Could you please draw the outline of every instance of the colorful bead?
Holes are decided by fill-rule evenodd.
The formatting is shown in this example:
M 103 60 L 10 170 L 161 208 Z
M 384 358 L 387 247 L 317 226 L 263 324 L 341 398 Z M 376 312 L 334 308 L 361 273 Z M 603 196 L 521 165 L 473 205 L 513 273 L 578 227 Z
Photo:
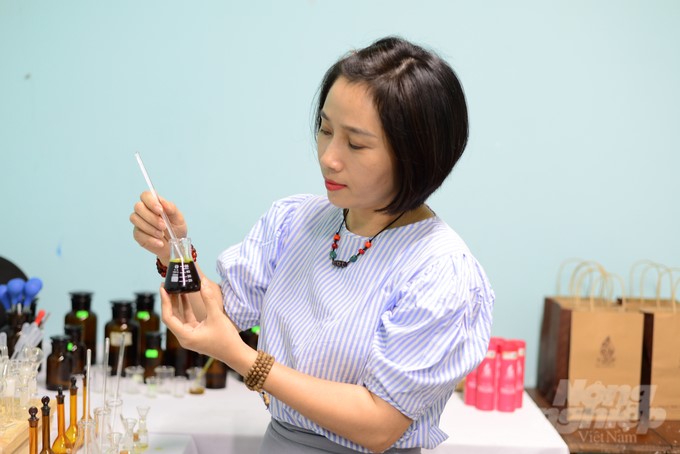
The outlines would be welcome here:
M 358 254 L 363 255 L 365 252 L 365 250 L 363 249 L 359 249 L 358 252 Z
M 332 250 L 330 253 L 330 257 L 333 261 L 337 256 L 337 252 L 336 254 L 335 250 Z
M 354 255 L 350 257 L 349 261 L 352 262 L 356 262 L 357 258 L 358 258 L 357 255 Z
M 337 241 L 341 240 L 340 239 L 340 237 L 339 233 L 336 233 L 334 236 L 334 240 Z
M 372 245 L 373 244 L 369 241 L 366 241 L 365 244 L 365 248 L 367 249 L 371 247 Z

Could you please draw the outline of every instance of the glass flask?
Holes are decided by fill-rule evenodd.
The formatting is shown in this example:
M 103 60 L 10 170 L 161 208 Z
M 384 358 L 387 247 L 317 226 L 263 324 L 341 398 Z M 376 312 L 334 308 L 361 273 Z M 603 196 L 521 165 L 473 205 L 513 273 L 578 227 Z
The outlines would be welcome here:
M 50 409 L 49 404 L 50 400 L 48 396 L 44 396 L 41 400 L 43 406 L 41 407 L 42 415 L 42 449 L 39 454 L 54 454 L 51 448 L 50 425 Z
M 159 331 L 160 327 L 160 319 L 159 314 L 154 311 L 155 293 L 149 292 L 137 292 L 135 302 L 135 315 L 134 317 L 139 324 L 140 328 L 140 335 L 139 356 L 141 359 L 140 364 L 144 359 L 144 353 L 146 349 L 146 333 L 149 332 Z
M 70 337 L 63 335 L 51 336 L 52 346 L 52 350 L 46 361 L 46 388 L 49 390 L 57 390 L 59 387 L 66 388 L 70 385 L 70 379 L 72 368 L 72 358 L 67 346 L 70 341 Z
M 100 446 L 100 451 L 104 452 L 103 446 L 108 442 L 108 438 L 111 431 L 110 422 L 110 418 L 111 412 L 110 408 L 104 407 L 98 407 L 94 409 L 95 438 Z
M 136 436 L 134 438 L 134 450 L 136 453 L 140 453 L 148 448 L 148 439 L 147 418 L 150 407 L 148 406 L 136 406 L 139 417 Z
M 175 240 L 170 240 L 170 258 L 164 287 L 167 293 L 174 294 L 195 292 L 200 290 L 200 278 L 192 257 L 190 238 L 179 238 Z
M 70 453 L 72 446 L 68 441 L 65 435 L 65 425 L 64 402 L 64 396 L 61 385 L 58 387 L 57 402 L 57 413 L 58 417 L 57 436 L 52 446 L 52 451 L 56 454 L 65 454 Z
M 28 420 L 29 424 L 29 454 L 38 454 L 38 430 L 37 428 L 39 420 L 36 416 L 39 410 L 35 407 L 29 407 L 29 414 L 30 416 Z
M 70 395 L 69 416 L 70 422 L 68 427 L 66 430 L 65 435 L 69 444 L 73 447 L 78 437 L 77 400 L 77 395 L 78 389 L 77 384 L 77 377 L 73 376 L 71 378 L 71 383 L 69 391 Z
M 104 453 L 107 454 L 121 454 L 120 448 L 121 438 L 123 434 L 118 432 L 110 432 L 107 437 L 108 441 L 108 446 Z
M 163 363 L 163 351 L 161 346 L 162 334 L 158 331 L 148 331 L 145 336 L 146 337 L 145 344 L 145 349 L 143 352 L 142 360 L 141 362 L 144 368 L 144 379 L 154 375 L 154 369 L 162 365 Z
M 97 315 L 91 309 L 92 297 L 93 293 L 86 291 L 75 291 L 70 293 L 71 303 L 71 311 L 66 314 L 64 321 L 64 325 L 79 325 L 83 326 L 82 336 L 81 340 L 91 352 L 91 364 L 96 364 L 97 344 Z
M 133 454 L 134 450 L 134 429 L 137 423 L 137 420 L 133 418 L 122 418 L 124 425 L 124 432 L 121 438 L 119 448 L 119 454 Z
M 90 420 L 81 420 L 78 424 L 78 438 L 73 448 L 73 453 L 86 454 L 101 454 L 100 444 L 96 438 L 95 425 L 93 420 L 89 419 Z
M 68 345 L 68 350 L 70 351 L 72 358 L 72 374 L 82 374 L 85 368 L 87 351 L 87 347 L 82 340 L 83 326 L 81 325 L 64 325 L 64 333 L 69 336 L 71 340 Z
M 87 401 L 88 393 L 88 381 L 87 370 L 84 370 L 82 376 L 82 416 L 80 421 L 88 420 L 92 420 L 91 414 L 88 414 L 88 399 Z
M 112 369 L 112 374 L 117 373 L 118 358 L 121 348 L 121 342 L 124 346 L 123 369 L 121 372 L 124 376 L 124 371 L 125 367 L 138 365 L 138 360 L 137 353 L 139 346 L 139 324 L 132 318 L 132 301 L 122 300 L 116 300 L 111 302 L 112 312 L 112 319 L 105 326 L 105 337 L 110 338 L 110 351 L 108 364 Z

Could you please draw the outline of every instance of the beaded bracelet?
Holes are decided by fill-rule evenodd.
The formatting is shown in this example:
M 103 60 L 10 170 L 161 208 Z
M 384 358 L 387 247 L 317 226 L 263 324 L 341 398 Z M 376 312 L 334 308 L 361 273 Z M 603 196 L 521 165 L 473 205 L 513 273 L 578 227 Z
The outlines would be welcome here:
M 158 272 L 161 276 L 165 278 L 167 274 L 168 267 L 162 264 L 162 263 L 158 257 L 157 256 L 156 263 L 156 267 Z M 191 253 L 193 262 L 197 262 L 197 252 L 193 244 L 192 243 L 191 249 Z
M 274 357 L 258 349 L 258 354 L 256 360 L 244 378 L 244 382 L 248 389 L 256 392 L 261 393 L 265 382 L 272 367 L 275 361 Z

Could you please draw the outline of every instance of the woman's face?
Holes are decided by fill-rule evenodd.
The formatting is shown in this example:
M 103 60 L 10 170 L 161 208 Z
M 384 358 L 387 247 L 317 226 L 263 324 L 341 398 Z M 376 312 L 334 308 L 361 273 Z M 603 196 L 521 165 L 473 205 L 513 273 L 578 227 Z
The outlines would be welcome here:
M 379 116 L 365 85 L 361 83 L 349 83 L 345 78 L 339 77 L 332 86 L 321 110 L 321 123 L 317 136 L 318 156 L 328 195 L 329 201 L 336 206 L 357 211 L 366 210 L 366 214 L 389 204 L 397 192 L 394 174 L 394 158 L 385 136 Z

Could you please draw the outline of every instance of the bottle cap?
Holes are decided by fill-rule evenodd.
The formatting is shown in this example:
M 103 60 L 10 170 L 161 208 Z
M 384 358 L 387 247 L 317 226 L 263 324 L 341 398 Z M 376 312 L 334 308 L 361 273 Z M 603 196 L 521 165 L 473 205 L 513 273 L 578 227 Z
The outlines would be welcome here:
M 89 311 L 91 307 L 91 302 L 93 293 L 88 291 L 75 291 L 70 293 L 72 308 L 73 312 L 80 310 L 84 310 Z
M 64 347 L 71 341 L 71 337 L 67 335 L 55 335 L 50 337 L 50 338 L 52 342 L 53 350 L 54 350 L 58 347 Z
M 77 325 L 69 324 L 64 326 L 64 330 L 65 334 L 69 336 L 74 342 L 79 342 L 82 338 L 83 325 Z
M 126 300 L 111 300 L 112 310 L 112 315 L 114 319 L 127 319 L 132 317 L 132 311 L 133 305 L 132 301 Z
M 158 331 L 148 331 L 145 333 L 146 341 L 146 349 L 161 349 L 162 333 Z
M 135 292 L 136 298 L 135 303 L 137 311 L 147 311 L 152 312 L 154 308 L 155 297 L 155 293 L 151 292 Z

